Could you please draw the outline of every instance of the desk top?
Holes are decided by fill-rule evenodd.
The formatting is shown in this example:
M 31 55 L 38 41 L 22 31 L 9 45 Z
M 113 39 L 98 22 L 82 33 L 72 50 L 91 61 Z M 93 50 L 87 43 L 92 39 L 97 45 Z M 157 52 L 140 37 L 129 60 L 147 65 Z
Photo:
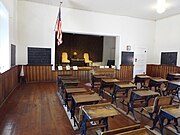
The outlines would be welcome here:
M 146 128 L 141 128 L 139 129 L 133 130 L 121 133 L 120 133 L 114 135 L 156 135 L 150 131 Z
M 106 104 L 99 104 L 91 105 L 83 106 L 82 110 L 83 110 L 84 113 L 88 116 L 89 120 L 92 120 L 98 118 L 103 118 L 112 116 L 119 115 L 120 113 L 115 107 L 115 106 L 109 103 L 104 103 Z
M 92 93 L 94 94 L 88 94 L 76 95 L 72 95 L 72 97 L 77 104 L 80 103 L 85 103 L 89 102 L 100 101 L 102 98 L 96 93 Z
M 171 106 L 173 107 L 170 107 L 162 109 L 160 110 L 174 117 L 175 118 L 180 118 L 180 108 L 178 108 Z
M 137 75 L 138 78 L 143 79 L 150 79 L 151 77 L 147 75 Z
M 165 82 L 169 81 L 160 77 L 154 77 L 150 79 L 156 82 Z
M 75 79 L 70 79 L 66 80 L 62 80 L 63 83 L 66 84 L 75 84 L 80 83 L 79 80 Z
M 103 78 L 102 81 L 106 83 L 115 83 L 120 82 L 120 80 L 113 78 Z
M 136 90 L 138 91 L 134 91 L 132 92 L 141 97 L 155 96 L 160 94 L 157 92 L 156 92 L 149 90 Z
M 180 73 L 169 73 L 169 75 L 174 75 L 172 76 L 180 77 Z
M 109 78 L 113 78 L 111 76 L 103 75 L 93 75 L 94 78 L 98 79 Z
M 82 87 L 69 87 L 65 88 L 65 90 L 68 94 L 71 93 L 76 93 L 87 92 L 87 89 L 86 89 Z
M 71 76 L 70 76 L 58 76 L 60 79 L 65 80 L 74 80 L 78 78 Z
M 167 81 L 170 83 L 175 85 L 180 86 L 180 81 Z
M 115 85 L 123 89 L 124 88 L 136 88 L 136 85 L 132 83 L 115 83 Z

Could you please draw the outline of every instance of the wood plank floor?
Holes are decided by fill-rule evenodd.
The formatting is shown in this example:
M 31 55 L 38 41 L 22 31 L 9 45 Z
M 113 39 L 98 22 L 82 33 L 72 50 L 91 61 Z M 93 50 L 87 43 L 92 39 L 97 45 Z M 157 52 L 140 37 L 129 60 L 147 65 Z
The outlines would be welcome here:
M 79 131 L 74 131 L 64 110 L 62 104 L 61 104 L 57 95 L 57 88 L 56 83 L 38 83 L 34 84 L 25 84 L 16 89 L 12 94 L 8 100 L 0 109 L 0 134 L 5 135 L 72 135 L 79 134 Z M 124 115 L 120 115 L 109 119 L 109 129 L 113 129 L 130 125 L 134 125 L 135 122 Z M 142 121 L 142 127 L 150 121 L 141 117 L 143 116 L 139 116 Z M 96 131 L 88 131 L 88 135 L 94 135 Z

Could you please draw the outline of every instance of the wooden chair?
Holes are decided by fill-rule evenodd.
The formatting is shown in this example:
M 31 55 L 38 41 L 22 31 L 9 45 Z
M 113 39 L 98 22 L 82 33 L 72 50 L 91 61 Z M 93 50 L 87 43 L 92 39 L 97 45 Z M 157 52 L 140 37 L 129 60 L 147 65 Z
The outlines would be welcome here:
M 62 63 L 64 63 L 69 64 L 70 62 L 70 60 L 68 60 L 68 56 L 67 52 L 62 52 Z
M 159 90 L 158 90 L 160 94 L 160 95 L 164 96 L 167 95 L 167 88 L 165 84 L 166 83 L 162 83 L 160 86 Z
M 135 130 L 140 128 L 140 124 L 136 124 L 136 125 L 129 126 L 121 128 L 119 128 L 107 131 L 99 133 L 101 134 L 99 135 L 112 135 L 121 133 L 129 131 Z
M 151 120 L 153 120 L 153 125 L 151 129 L 154 129 L 156 125 L 156 124 L 158 121 L 158 114 L 161 106 L 164 106 L 171 105 L 173 100 L 173 96 L 158 96 L 160 97 L 156 97 L 152 106 L 144 107 L 143 107 L 141 112 L 146 111 L 149 115 Z
M 133 97 L 132 96 L 132 92 L 135 91 L 141 90 L 143 89 L 139 89 L 133 90 L 134 89 L 129 89 L 127 94 L 127 98 L 126 98 L 122 101 L 127 104 L 128 109 L 127 112 L 128 115 L 131 110 L 132 113 L 134 118 L 135 118 L 134 113 L 132 110 L 132 101 Z M 145 100 L 141 99 L 137 99 L 136 101 L 133 101 L 133 106 L 136 107 L 137 106 L 138 108 L 141 104 L 141 106 L 145 105 Z
M 88 53 L 84 53 L 84 56 L 85 64 L 89 64 L 93 62 L 89 59 L 89 54 Z

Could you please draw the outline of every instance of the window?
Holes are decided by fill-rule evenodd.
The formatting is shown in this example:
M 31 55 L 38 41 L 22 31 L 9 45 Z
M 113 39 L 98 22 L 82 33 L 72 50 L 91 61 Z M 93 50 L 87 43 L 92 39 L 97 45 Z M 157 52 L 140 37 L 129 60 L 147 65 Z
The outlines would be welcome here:
M 9 16 L 8 12 L 2 3 L 0 1 L 0 71 L 1 73 L 9 69 L 10 65 L 10 52 L 9 37 Z

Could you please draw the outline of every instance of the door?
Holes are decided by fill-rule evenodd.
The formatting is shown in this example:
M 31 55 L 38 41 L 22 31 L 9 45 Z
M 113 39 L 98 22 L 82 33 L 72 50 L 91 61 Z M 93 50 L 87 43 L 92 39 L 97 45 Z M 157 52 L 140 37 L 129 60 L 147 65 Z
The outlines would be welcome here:
M 134 76 L 138 74 L 146 74 L 146 61 L 147 53 L 146 48 L 138 47 L 136 47 L 134 53 Z

